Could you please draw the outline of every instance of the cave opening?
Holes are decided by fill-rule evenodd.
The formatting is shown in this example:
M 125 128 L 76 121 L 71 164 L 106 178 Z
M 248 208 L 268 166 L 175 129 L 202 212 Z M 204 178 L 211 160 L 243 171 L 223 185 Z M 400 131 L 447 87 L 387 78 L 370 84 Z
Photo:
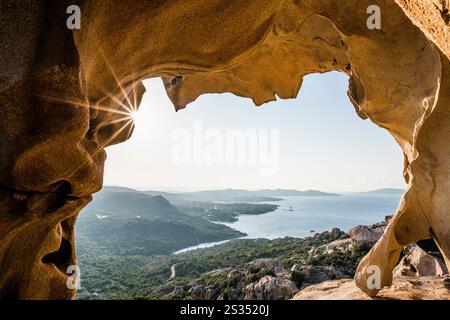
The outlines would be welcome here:
M 359 115 L 388 130 L 404 152 L 403 174 L 408 183 L 394 218 L 368 229 L 386 229 L 356 270 L 354 262 L 343 271 L 355 280 L 352 284 L 371 297 L 387 298 L 381 287 L 397 288 L 403 281 L 392 277 L 402 251 L 406 255 L 418 240 L 433 237 L 436 245 L 420 242 L 413 250 L 439 255 L 449 267 L 450 242 L 448 217 L 449 171 L 449 94 L 448 5 L 413 0 L 380 1 L 375 5 L 365 0 L 338 4 L 314 1 L 220 1 L 209 7 L 200 0 L 188 5 L 182 1 L 160 2 L 134 1 L 132 5 L 118 1 L 79 3 L 80 24 L 75 30 L 68 25 L 65 3 L 54 7 L 38 4 L 24 10 L 13 4 L 0 12 L 5 24 L 0 101 L 4 109 L 1 126 L 2 212 L 0 223 L 0 297 L 23 299 L 71 299 L 76 291 L 67 284 L 75 258 L 73 229 L 79 212 L 96 192 L 94 200 L 79 217 L 77 243 L 89 293 L 104 288 L 108 297 L 151 297 L 149 281 L 165 281 L 159 292 L 165 297 L 215 297 L 217 293 L 186 289 L 191 282 L 183 277 L 191 271 L 203 274 L 225 267 L 224 262 L 250 263 L 249 256 L 269 256 L 275 244 L 312 252 L 304 242 L 260 242 L 244 239 L 193 255 L 178 253 L 180 248 L 238 238 L 319 235 L 318 241 L 353 235 L 334 229 L 321 239 L 321 230 L 348 221 L 366 224 L 375 220 L 357 220 L 347 212 L 358 212 L 358 216 L 373 217 L 363 209 L 381 203 L 381 198 L 348 209 L 341 200 L 350 199 L 350 191 L 397 185 L 403 193 L 401 173 L 383 160 L 387 151 L 371 133 L 357 127 L 369 122 L 340 119 L 345 110 L 334 113 L 338 100 L 326 101 L 338 83 L 316 85 L 314 101 L 303 108 L 308 84 L 315 76 L 307 77 L 300 101 L 271 103 L 256 109 L 224 94 L 214 102 L 204 95 L 185 112 L 165 114 L 156 108 L 143 107 L 140 113 L 131 108 L 141 104 L 144 78 L 162 77 L 167 94 L 179 110 L 204 93 L 229 92 L 252 98 L 256 106 L 272 100 L 275 94 L 285 99 L 295 97 L 305 74 L 338 70 L 350 76 L 349 96 Z M 131 142 L 110 148 L 103 191 L 105 148 L 130 139 L 133 121 L 139 126 Z M 305 198 L 287 204 L 286 193 L 316 193 L 315 201 Z M 414 299 L 419 299 L 430 282 L 420 279 L 410 290 Z M 288 268 L 304 261 L 293 251 L 281 258 Z M 255 234 L 236 225 L 245 220 L 253 230 L 266 226 L 274 227 Z M 294 267 L 293 276 L 300 286 L 307 278 Z M 433 276 L 440 276 L 445 269 L 438 262 Z M 367 248 L 357 246 L 355 255 L 361 258 Z M 249 268 L 250 280 L 256 287 L 258 278 Z M 233 297 L 232 291 L 220 293 L 216 298 Z M 172 110 L 163 94 L 160 105 Z M 151 82 L 146 82 L 149 89 L 164 92 Z M 379 271 L 372 286 L 370 270 Z M 324 216 L 312 226 L 304 223 Z M 360 199 L 373 193 L 357 192 Z M 142 116 L 151 108 L 154 117 Z M 407 272 L 421 273 L 416 266 Z M 300 233 L 287 233 L 287 226 Z M 136 95 L 129 91 L 136 84 Z
M 401 173 L 403 169 L 403 157 L 400 149 L 390 134 L 367 119 L 363 121 L 356 113 L 347 96 L 348 76 L 337 72 L 330 73 L 307 75 L 296 99 L 285 100 L 279 99 L 256 108 L 251 100 L 228 94 L 206 94 L 184 109 L 175 113 L 159 79 L 145 80 L 147 92 L 138 111 L 133 114 L 135 128 L 131 139 L 126 143 L 107 147 L 108 157 L 105 167 L 105 185 L 125 185 L 139 189 L 151 187 L 162 187 L 167 190 L 188 187 L 195 189 L 210 188 L 269 188 L 273 186 L 299 188 L 323 188 L 327 191 L 346 191 L 369 190 L 381 187 L 405 187 Z M 271 151 L 269 135 L 271 129 L 278 129 L 282 161 L 281 173 L 263 175 L 260 169 L 260 157 L 252 158 L 249 151 L 259 152 L 258 148 L 252 148 L 248 142 L 262 143 L 261 138 L 268 141 L 267 153 Z M 187 140 L 179 137 L 182 133 L 189 134 L 190 150 L 172 150 Z M 230 133 L 242 134 L 242 138 L 247 144 L 227 144 L 227 139 L 234 137 Z M 217 158 L 217 146 L 235 148 L 230 160 L 225 149 Z M 215 170 L 228 173 L 224 177 L 210 176 Z M 244 160 L 239 162 L 236 154 L 240 151 L 245 151 Z M 174 156 L 185 156 L 189 156 L 179 162 Z M 201 155 L 195 158 L 196 149 L 200 149 Z M 233 179 L 239 179 L 239 183 L 233 183 Z M 250 183 L 241 183 L 246 178 Z M 206 155 L 210 155 L 212 159 L 206 159 Z M 336 182 L 331 184 L 332 176 Z M 242 146 L 247 150 L 239 150 Z
M 258 238 L 277 239 L 285 237 L 305 237 L 337 227 L 345 231 L 357 225 L 375 224 L 394 213 L 402 193 L 397 192 L 405 187 L 402 174 L 403 159 L 399 147 L 386 130 L 379 128 L 370 121 L 359 118 L 347 96 L 348 76 L 337 72 L 306 76 L 297 98 L 290 100 L 277 100 L 256 108 L 251 100 L 228 94 L 209 94 L 201 97 L 185 109 L 175 112 L 164 90 L 164 86 L 160 79 L 144 80 L 147 91 L 137 112 L 132 115 L 135 125 L 133 135 L 127 143 L 108 147 L 103 190 L 93 196 L 95 200 L 80 213 L 77 225 L 77 249 L 82 275 L 82 287 L 78 297 L 89 297 L 92 293 L 112 297 L 140 295 L 142 291 L 136 280 L 162 285 L 188 273 L 182 263 L 169 265 L 151 257 L 188 253 L 193 249 L 219 245 L 235 238 Z M 299 202 L 273 202 L 274 196 L 262 198 L 252 204 L 279 205 L 277 209 L 258 215 L 240 213 L 223 218 L 237 208 L 218 208 L 214 201 L 244 203 L 250 196 L 223 199 L 225 193 L 239 192 L 243 190 L 253 192 L 257 190 L 317 190 L 331 196 L 305 198 Z M 106 279 L 97 268 L 119 268 L 118 274 Z M 192 203 L 203 203 L 202 212 L 194 205 L 187 205 L 186 198 L 193 194 Z M 179 213 L 188 215 L 197 229 L 180 217 Z M 214 226 L 199 225 L 198 217 L 210 221 Z M 227 231 L 209 229 L 218 225 L 228 227 Z M 143 272 L 142 265 L 152 265 L 151 272 Z M 197 274 L 212 270 L 198 266 Z M 395 194 L 382 194 L 389 191 L 388 187 L 397 189 Z M 368 191 L 379 190 L 381 194 L 370 196 Z M 219 193 L 215 195 L 200 194 L 208 190 Z M 226 141 L 230 136 L 237 139 L 234 144 Z M 133 284 L 123 282 L 125 278 L 133 279 Z M 126 272 L 120 263 L 126 264 Z

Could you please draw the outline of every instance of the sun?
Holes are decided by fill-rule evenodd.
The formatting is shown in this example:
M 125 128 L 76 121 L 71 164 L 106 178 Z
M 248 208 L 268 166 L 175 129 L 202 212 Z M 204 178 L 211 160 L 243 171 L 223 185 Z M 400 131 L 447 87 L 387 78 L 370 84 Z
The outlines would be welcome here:
M 138 123 L 140 120 L 140 115 L 138 111 L 134 111 L 130 112 L 130 117 L 134 123 Z
M 137 111 L 134 111 L 130 113 L 130 117 L 134 120 L 132 121 L 137 121 L 139 116 Z

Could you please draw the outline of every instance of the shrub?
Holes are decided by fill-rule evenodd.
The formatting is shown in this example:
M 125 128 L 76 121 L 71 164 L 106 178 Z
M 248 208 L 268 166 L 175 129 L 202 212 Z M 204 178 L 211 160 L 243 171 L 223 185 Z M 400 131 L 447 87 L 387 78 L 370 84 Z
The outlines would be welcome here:
M 298 288 L 300 288 L 305 280 L 306 278 L 304 273 L 300 271 L 293 271 L 291 275 L 292 282 L 293 280 L 297 287 Z

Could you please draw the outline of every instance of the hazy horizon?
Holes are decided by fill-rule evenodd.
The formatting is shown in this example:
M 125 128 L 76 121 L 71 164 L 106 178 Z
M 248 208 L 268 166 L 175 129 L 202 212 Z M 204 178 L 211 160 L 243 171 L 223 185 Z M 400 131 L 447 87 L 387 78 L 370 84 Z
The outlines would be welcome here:
M 213 191 L 224 190 L 229 189 L 236 190 L 257 191 L 267 189 L 271 190 L 282 189 L 287 189 L 299 191 L 315 190 L 330 193 L 360 193 L 384 189 L 400 189 L 405 190 L 405 186 L 404 188 L 396 187 L 384 186 L 367 190 L 350 190 L 346 191 L 340 190 L 327 190 L 308 188 L 304 189 L 288 188 L 279 187 L 261 188 L 251 189 L 239 187 L 221 188 L 210 188 L 206 187 L 202 188 L 178 187 L 164 187 L 158 186 L 138 187 L 134 187 L 122 185 L 106 185 L 106 184 L 102 187 L 109 187 L 126 188 L 133 189 L 137 191 L 154 191 L 178 193 L 188 192 L 205 191 Z

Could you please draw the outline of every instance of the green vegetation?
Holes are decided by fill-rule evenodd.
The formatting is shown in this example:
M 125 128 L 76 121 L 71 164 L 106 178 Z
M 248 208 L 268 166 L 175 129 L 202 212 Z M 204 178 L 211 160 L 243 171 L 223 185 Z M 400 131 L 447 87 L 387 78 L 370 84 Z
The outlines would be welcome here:
M 142 255 L 146 256 L 166 254 L 191 246 L 206 242 L 212 242 L 226 240 L 232 238 L 242 237 L 244 234 L 230 228 L 209 222 L 203 219 L 191 217 L 189 222 L 165 221 L 158 219 L 145 219 L 141 218 L 129 219 L 121 221 L 116 218 L 95 219 L 82 221 L 79 226 L 80 235 L 77 239 L 79 253 L 92 252 L 110 255 Z
M 81 268 L 81 282 L 83 289 L 79 291 L 79 297 L 85 298 L 94 293 L 108 299 L 155 299 L 166 298 L 176 288 L 183 288 L 183 291 L 188 292 L 194 281 L 209 285 L 217 286 L 223 289 L 234 286 L 225 278 L 230 269 L 242 269 L 245 264 L 256 259 L 265 258 L 279 258 L 287 268 L 295 264 L 307 266 L 334 266 L 350 277 L 354 275 L 357 264 L 369 248 L 364 246 L 356 248 L 353 253 L 336 253 L 320 255 L 315 258 L 311 258 L 309 252 L 312 248 L 329 243 L 333 241 L 320 235 L 303 239 L 287 238 L 273 240 L 259 239 L 248 239 L 233 240 L 227 243 L 213 247 L 175 255 L 155 256 L 97 256 L 89 254 L 80 254 L 79 259 L 79 264 Z M 302 273 L 293 274 L 293 280 L 300 285 L 304 280 Z M 170 280 L 172 265 L 176 265 L 176 280 Z M 250 280 L 257 281 L 266 274 L 254 274 Z M 225 272 L 210 272 L 224 268 Z M 190 299 L 189 294 L 179 298 Z
M 140 255 L 147 256 L 168 254 L 181 249 L 207 242 L 215 242 L 243 237 L 245 234 L 222 224 L 212 222 L 231 222 L 236 221 L 238 215 L 252 215 L 263 214 L 274 210 L 279 206 L 266 204 L 226 203 L 191 202 L 182 200 L 175 194 L 164 193 L 164 195 L 171 198 L 171 202 L 156 192 L 141 192 L 125 188 L 107 187 L 94 196 L 94 200 L 81 214 L 77 223 L 77 244 L 79 253 L 94 253 L 102 255 Z
M 237 221 L 237 217 L 240 215 L 258 215 L 267 213 L 275 210 L 279 207 L 277 205 L 267 204 L 232 203 L 215 203 L 195 201 L 183 204 L 180 209 L 189 214 L 202 217 L 211 221 L 220 222 L 226 222 L 231 223 Z
M 212 196 L 207 192 L 191 194 L 160 193 L 156 191 L 139 192 L 131 189 L 109 187 L 95 195 L 92 203 L 83 211 L 78 220 L 76 241 L 77 245 L 78 263 L 81 269 L 81 288 L 78 293 L 78 298 L 85 299 L 105 298 L 110 299 L 160 299 L 175 298 L 190 299 L 193 284 L 199 283 L 216 288 L 226 296 L 228 292 L 235 297 L 237 281 L 226 277 L 231 270 L 242 270 L 246 263 L 261 258 L 276 258 L 281 260 L 287 269 L 295 264 L 305 266 L 334 266 L 343 270 L 346 275 L 352 275 L 365 248 L 359 248 L 352 254 L 335 254 L 310 258 L 310 250 L 333 241 L 327 235 L 319 235 L 302 239 L 288 238 L 274 240 L 258 239 L 233 240 L 222 245 L 175 255 L 171 253 L 184 248 L 204 243 L 239 238 L 245 234 L 213 221 L 232 222 L 240 215 L 254 215 L 267 213 L 277 209 L 277 205 L 254 203 L 238 203 L 206 202 L 199 198 Z M 243 199 L 247 197 L 265 199 L 274 194 L 281 194 L 298 195 L 298 190 L 263 190 L 259 192 L 248 192 L 236 190 L 227 190 L 219 195 Z M 268 274 L 263 272 L 255 272 L 244 279 L 247 284 L 257 281 Z M 302 273 L 293 274 L 294 282 L 303 283 Z M 317 191 L 307 191 L 306 195 L 322 195 Z M 175 268 L 176 278 L 170 278 Z
M 345 275 L 353 277 L 356 271 L 356 268 L 360 260 L 369 252 L 371 247 L 368 244 L 364 243 L 362 244 L 354 246 L 352 253 L 346 253 L 338 251 L 333 252 L 329 254 L 323 254 L 316 257 L 313 257 L 306 260 L 306 265 L 317 266 L 332 266 L 344 273 Z

